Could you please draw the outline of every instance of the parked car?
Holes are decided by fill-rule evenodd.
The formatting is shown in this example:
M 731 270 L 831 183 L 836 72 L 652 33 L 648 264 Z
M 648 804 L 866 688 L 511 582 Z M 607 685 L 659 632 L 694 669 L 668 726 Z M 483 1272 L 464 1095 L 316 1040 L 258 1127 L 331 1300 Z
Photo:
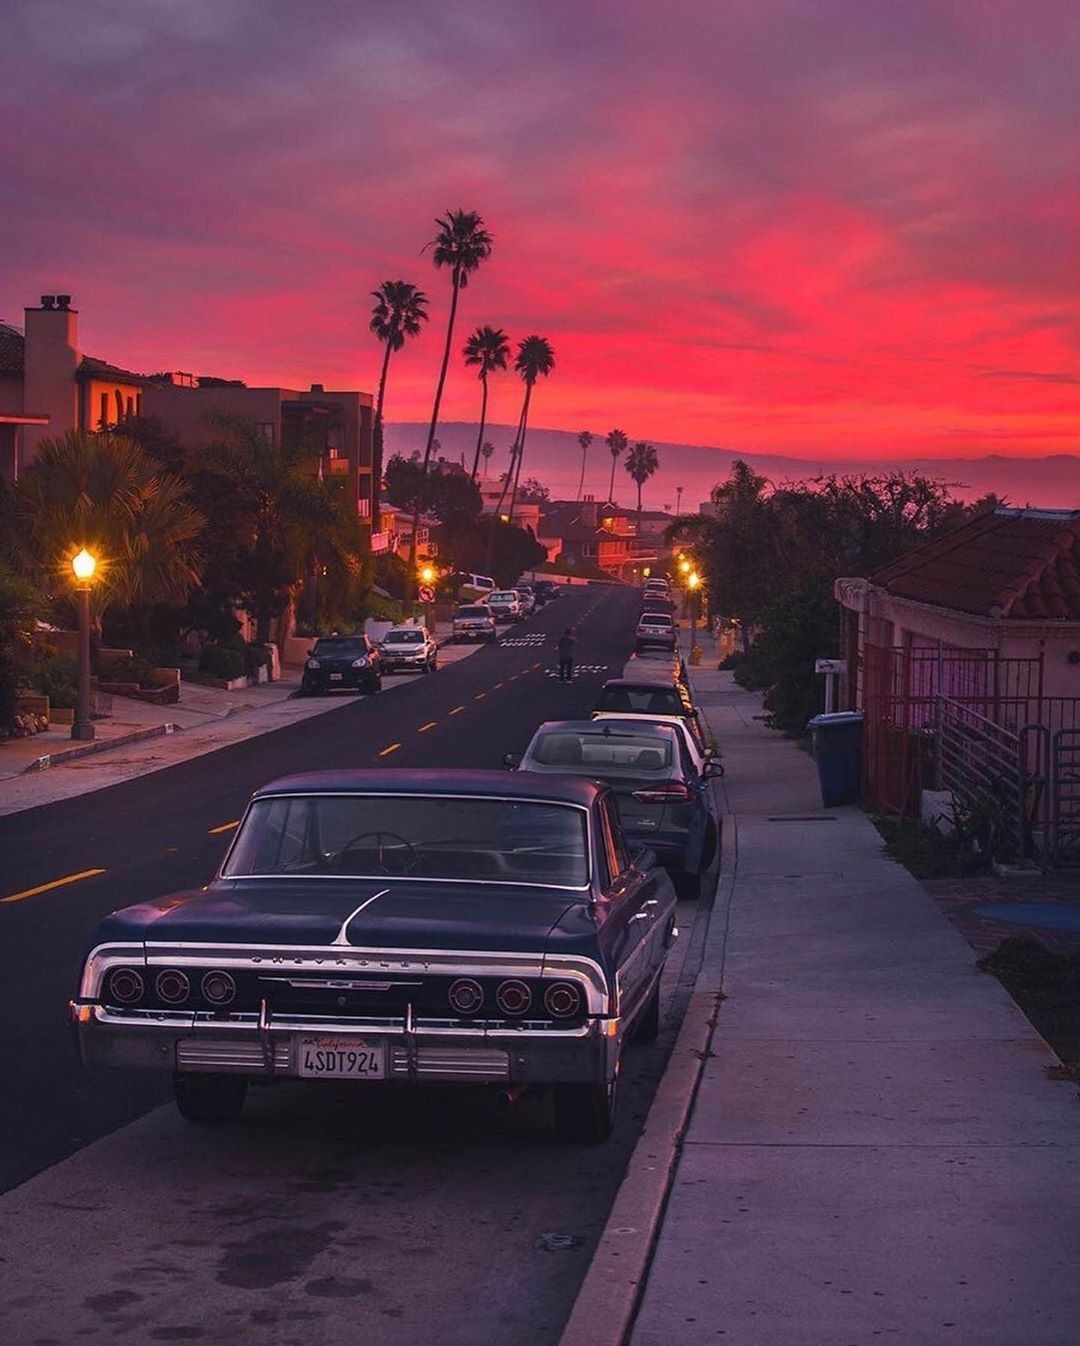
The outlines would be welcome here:
M 538 603 L 542 606 L 558 598 L 562 591 L 562 587 L 554 580 L 539 580 L 535 582 L 534 588 Z
M 548 722 L 540 726 L 524 754 L 508 754 L 506 763 L 526 772 L 579 775 L 602 781 L 612 789 L 622 826 L 631 847 L 651 846 L 683 895 L 697 898 L 717 856 L 720 825 L 705 781 L 717 772 L 709 761 L 700 775 L 674 725 L 610 720 Z
M 533 613 L 537 606 L 537 601 L 535 592 L 532 586 L 526 585 L 518 585 L 514 587 L 519 597 L 523 613 L 528 616 Z
M 635 630 L 635 651 L 653 647 L 674 651 L 676 647 L 675 628 L 670 614 L 649 612 L 642 615 Z
M 522 620 L 524 615 L 518 595 L 515 589 L 493 591 L 489 597 L 488 604 L 497 622 L 516 622 Z
M 650 577 L 643 585 L 643 595 L 657 594 L 662 595 L 668 595 L 670 591 L 670 587 L 669 583 L 666 579 L 655 577 Z
M 365 634 L 320 637 L 310 651 L 302 673 L 301 692 L 309 694 L 320 692 L 349 689 L 372 693 L 382 690 L 382 665 L 378 647 Z
M 494 579 L 490 577 L 472 573 L 464 573 L 459 576 L 459 594 L 462 601 L 484 602 L 496 587 Z
M 438 646 L 424 625 L 408 625 L 390 629 L 379 644 L 383 673 L 401 671 L 427 673 L 436 672 L 438 665 Z
M 675 892 L 651 850 L 630 856 L 611 791 L 595 781 L 499 771 L 368 770 L 313 773 L 280 780 L 255 793 L 218 873 L 208 886 L 130 906 L 105 917 L 96 930 L 70 1010 L 84 1063 L 171 1070 L 177 1107 L 192 1122 L 225 1122 L 239 1116 L 249 1084 L 296 1078 L 406 1087 L 428 1082 L 551 1089 L 556 1130 L 567 1140 L 598 1143 L 611 1132 L 621 1052 L 630 1040 L 651 1040 L 658 1030 L 660 979 L 675 929 Z
M 690 689 L 686 665 L 680 653 L 656 648 L 648 648 L 630 656 L 622 671 L 622 677 L 631 682 L 639 680 L 678 683 L 689 693 Z
M 642 614 L 659 613 L 674 614 L 676 607 L 675 602 L 669 596 L 658 594 L 649 594 L 644 596 L 641 609 Z
M 452 622 L 452 639 L 456 642 L 483 641 L 494 642 L 497 634 L 495 616 L 490 607 L 485 604 L 461 605 L 455 613 Z
M 686 687 L 671 678 L 646 677 L 642 678 L 618 678 L 605 681 L 596 700 L 594 711 L 649 715 L 656 714 L 694 717 L 696 713 L 691 694 Z

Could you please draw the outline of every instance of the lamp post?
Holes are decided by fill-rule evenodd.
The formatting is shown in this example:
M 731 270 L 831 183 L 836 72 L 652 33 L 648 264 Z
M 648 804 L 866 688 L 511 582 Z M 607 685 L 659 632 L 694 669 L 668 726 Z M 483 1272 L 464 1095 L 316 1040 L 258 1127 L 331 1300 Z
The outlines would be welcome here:
M 95 729 L 91 718 L 90 697 L 90 612 L 89 605 L 90 587 L 96 568 L 96 558 L 83 547 L 72 560 L 72 567 L 77 583 L 78 605 L 78 644 L 76 705 L 71 734 L 72 740 L 92 740 L 95 736 Z
M 694 653 L 696 646 L 696 628 L 698 601 L 698 592 L 700 584 L 700 577 L 696 571 L 692 570 L 687 574 L 686 581 L 689 595 L 690 613 L 690 649 L 692 662 L 697 662 L 694 658 Z
M 425 565 L 420 569 L 419 576 L 422 586 L 433 586 L 436 579 L 436 573 L 432 565 Z M 432 623 L 432 603 L 425 603 L 425 625 L 430 636 L 433 630 Z

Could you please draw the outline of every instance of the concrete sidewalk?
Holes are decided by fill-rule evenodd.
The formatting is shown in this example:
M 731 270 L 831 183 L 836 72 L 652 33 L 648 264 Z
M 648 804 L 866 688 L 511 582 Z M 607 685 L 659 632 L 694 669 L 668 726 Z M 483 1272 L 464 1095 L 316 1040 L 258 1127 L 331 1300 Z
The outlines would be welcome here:
M 699 990 L 724 992 L 634 1329 L 631 1346 L 695 1346 L 722 1341 L 745 1346 L 866 1346 L 887 1339 L 909 1346 L 1074 1346 L 1080 1338 L 1080 1105 L 1075 1084 L 1050 1077 L 1057 1059 L 995 980 L 975 970 L 973 952 L 914 879 L 886 856 L 872 823 L 856 808 L 821 809 L 814 764 L 798 747 L 762 726 L 758 698 L 736 687 L 728 674 L 704 668 L 691 671 L 696 693 L 725 754 L 730 908 L 714 912 Z

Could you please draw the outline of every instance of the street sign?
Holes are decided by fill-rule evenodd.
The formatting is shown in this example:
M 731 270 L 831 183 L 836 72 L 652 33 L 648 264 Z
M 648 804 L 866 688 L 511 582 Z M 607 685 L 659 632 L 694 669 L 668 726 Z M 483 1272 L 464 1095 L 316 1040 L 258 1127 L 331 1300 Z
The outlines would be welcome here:
M 815 672 L 819 674 L 847 674 L 847 661 L 843 659 L 822 658 L 815 661 Z
M 431 603 L 435 601 L 435 588 L 430 585 L 421 585 L 418 590 L 418 598 L 420 602 L 427 603 Z

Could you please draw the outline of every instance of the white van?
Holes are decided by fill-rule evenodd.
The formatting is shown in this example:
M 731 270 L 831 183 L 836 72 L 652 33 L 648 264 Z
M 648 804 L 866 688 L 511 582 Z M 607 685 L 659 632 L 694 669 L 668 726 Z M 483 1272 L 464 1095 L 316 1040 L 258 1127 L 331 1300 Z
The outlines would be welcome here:
M 462 576 L 459 590 L 461 602 L 484 600 L 496 589 L 494 578 L 470 573 Z

